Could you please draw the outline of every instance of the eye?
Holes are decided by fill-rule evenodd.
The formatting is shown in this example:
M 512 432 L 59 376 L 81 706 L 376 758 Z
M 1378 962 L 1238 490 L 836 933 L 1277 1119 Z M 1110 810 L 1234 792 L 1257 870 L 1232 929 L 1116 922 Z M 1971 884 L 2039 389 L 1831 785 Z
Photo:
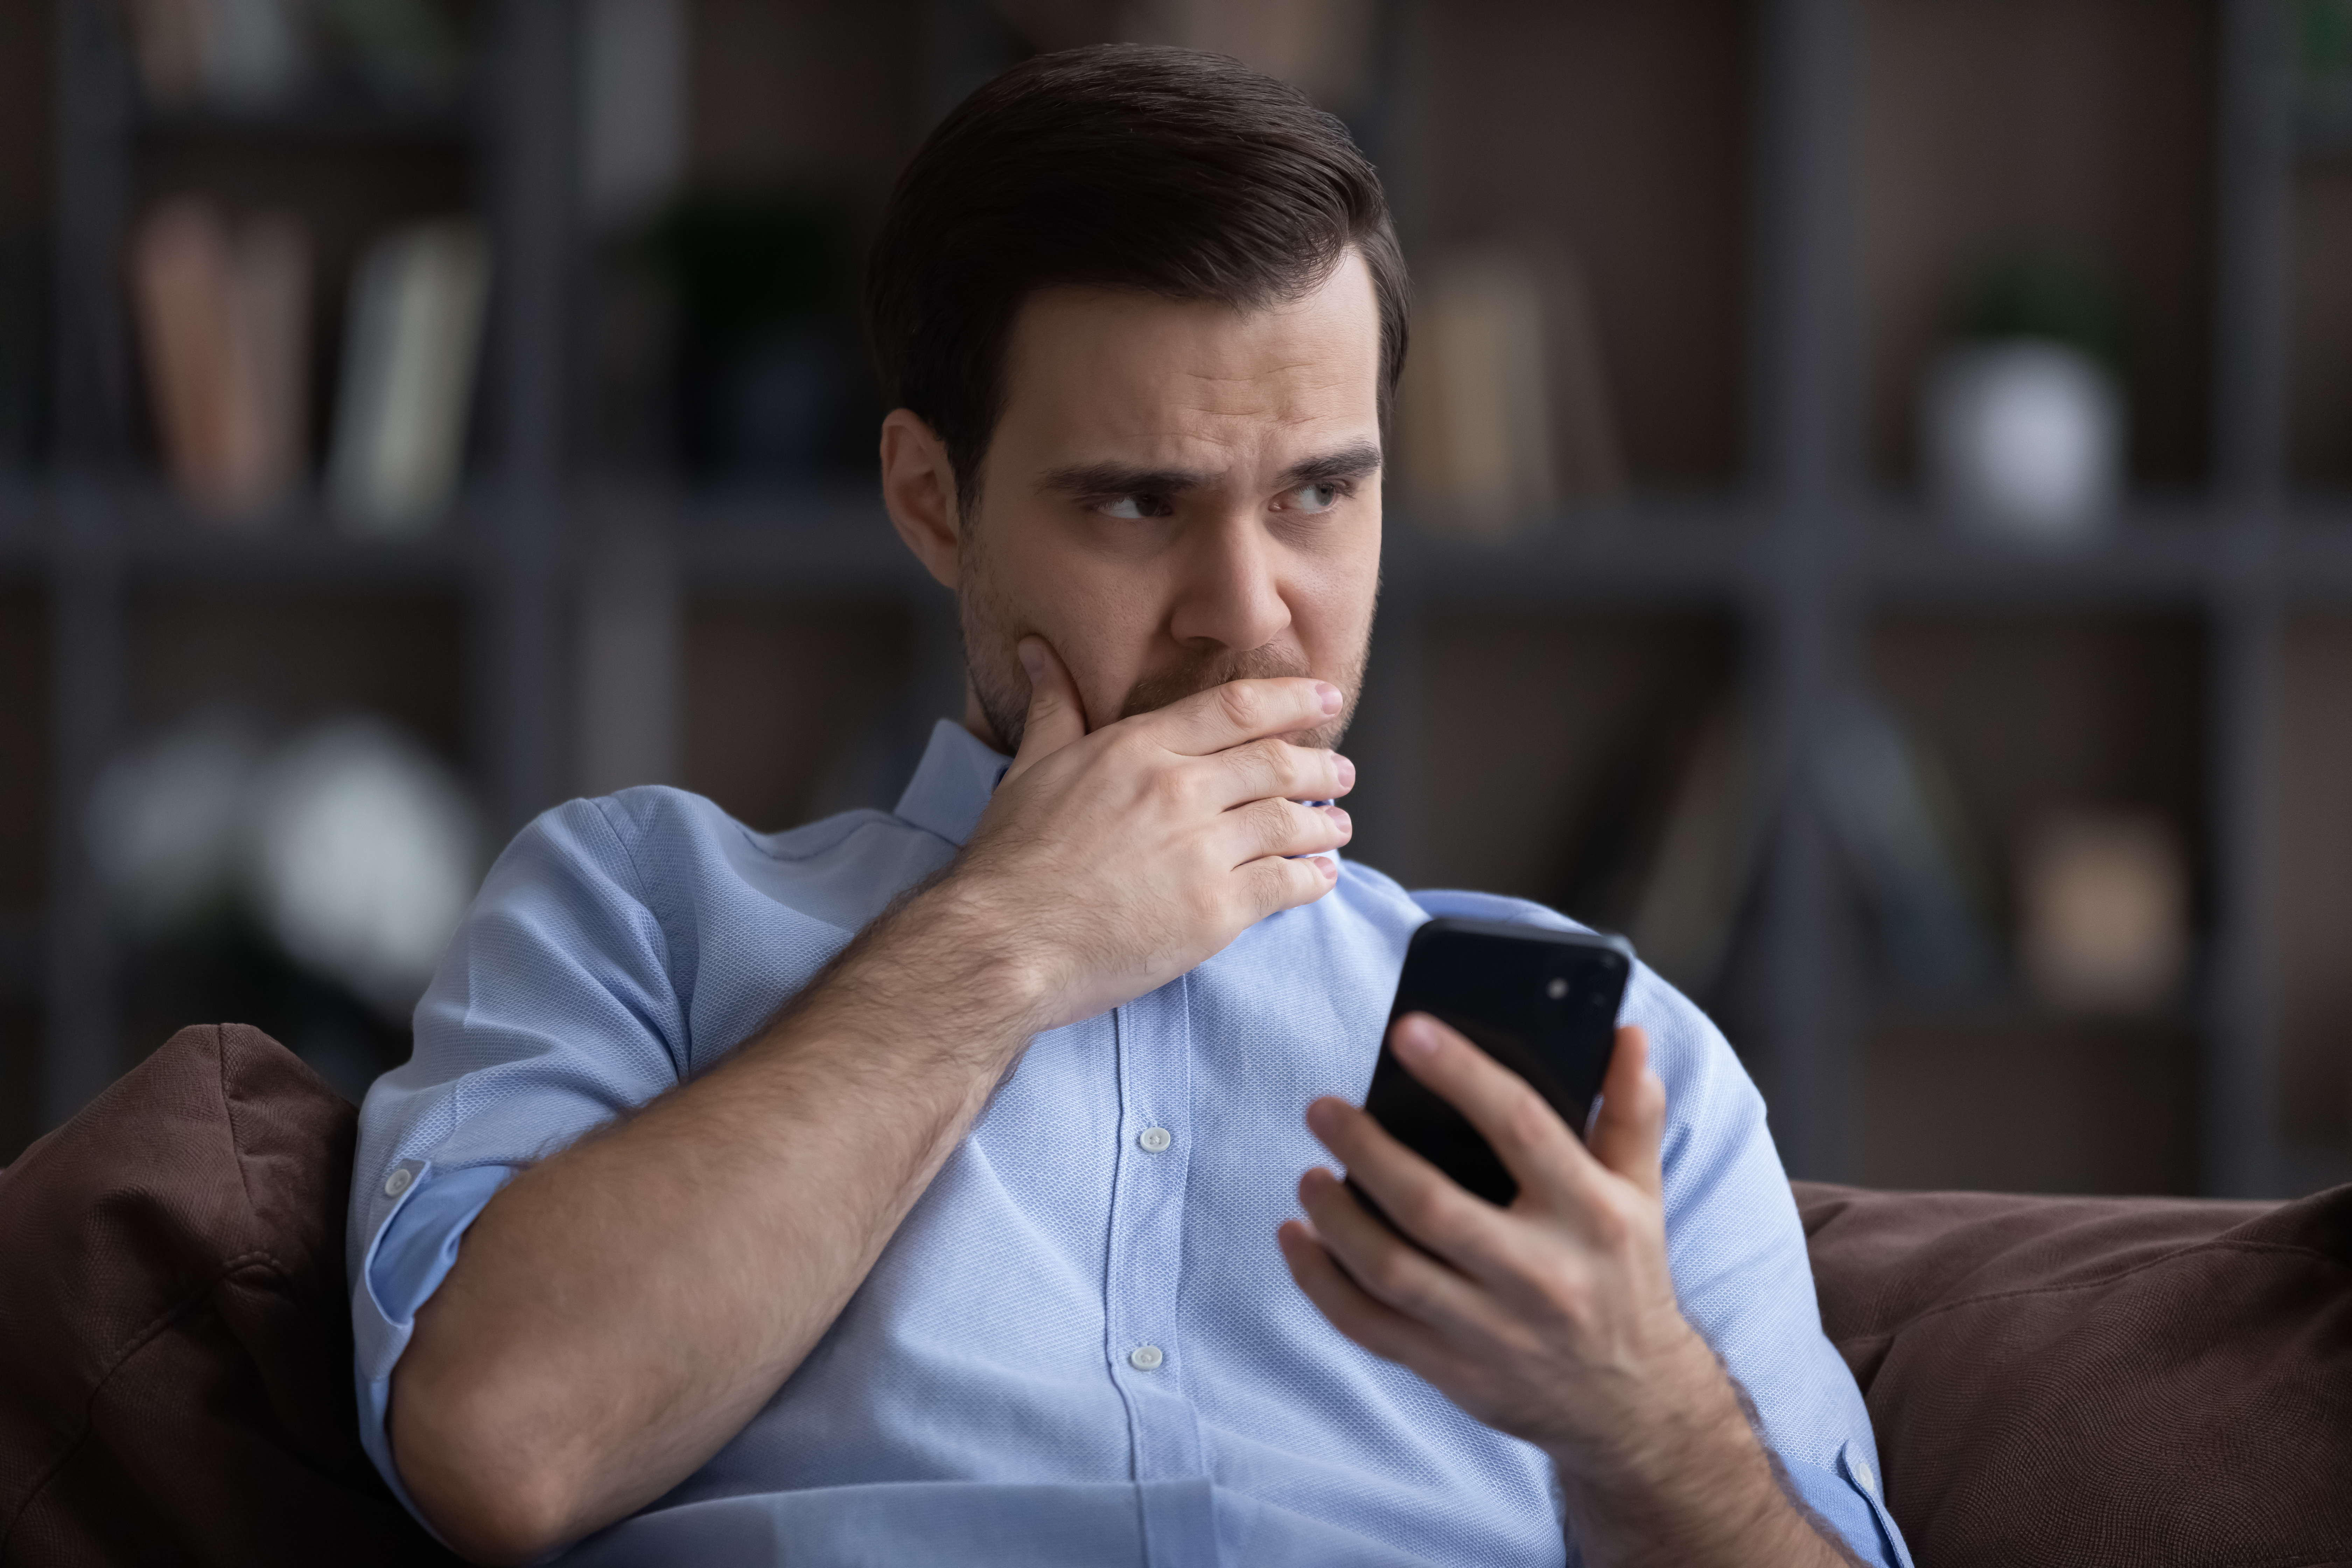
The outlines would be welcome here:
M 1326 512 L 1332 509 L 1343 493 L 1339 485 L 1325 483 L 1302 486 L 1289 492 L 1286 500 L 1292 503 L 1293 509 L 1309 514 Z
M 1122 520 L 1139 520 L 1166 516 L 1171 510 L 1165 497 L 1145 493 L 1138 493 L 1118 497 L 1099 504 L 1097 510 L 1106 516 Z

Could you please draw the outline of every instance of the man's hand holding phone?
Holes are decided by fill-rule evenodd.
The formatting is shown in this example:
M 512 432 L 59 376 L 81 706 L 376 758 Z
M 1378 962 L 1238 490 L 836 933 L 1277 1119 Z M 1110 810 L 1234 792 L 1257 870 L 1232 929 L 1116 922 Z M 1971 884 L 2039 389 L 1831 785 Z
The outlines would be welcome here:
M 1433 1016 L 1411 1013 L 1392 1026 L 1390 1046 L 1410 1072 L 1451 1104 L 1486 1138 L 1519 1185 L 1507 1208 L 1477 1198 L 1395 1139 L 1363 1110 L 1329 1096 L 1307 1107 L 1307 1126 L 1417 1247 L 1366 1211 L 1331 1170 L 1308 1170 L 1297 1191 L 1309 1220 L 1286 1222 L 1277 1237 L 1294 1279 L 1340 1331 L 1373 1353 L 1412 1369 L 1474 1417 L 1542 1447 L 1556 1462 L 1579 1544 L 1591 1563 L 1844 1562 L 1788 1505 L 1727 1373 L 1678 1308 L 1666 1253 L 1660 1150 L 1667 1101 L 1639 1026 L 1620 1027 L 1587 1145 L 1528 1083 Z

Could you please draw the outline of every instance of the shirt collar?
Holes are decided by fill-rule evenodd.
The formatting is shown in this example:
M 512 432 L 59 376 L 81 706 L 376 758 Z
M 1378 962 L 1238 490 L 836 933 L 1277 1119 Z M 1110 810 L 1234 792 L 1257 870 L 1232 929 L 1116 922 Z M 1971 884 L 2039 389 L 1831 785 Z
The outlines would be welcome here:
M 895 809 L 897 816 L 961 847 L 971 834 L 1012 759 L 986 745 L 956 721 L 938 720 L 923 756 Z

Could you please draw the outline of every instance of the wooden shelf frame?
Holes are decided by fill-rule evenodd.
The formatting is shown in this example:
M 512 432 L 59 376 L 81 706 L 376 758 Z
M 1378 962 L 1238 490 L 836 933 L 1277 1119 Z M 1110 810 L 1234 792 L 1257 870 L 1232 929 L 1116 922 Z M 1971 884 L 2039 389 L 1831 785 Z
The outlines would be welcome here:
M 2287 1147 L 2276 1114 L 2279 999 L 2264 926 L 2276 888 L 2276 767 L 2282 629 L 2296 611 L 2352 606 L 2352 500 L 2300 502 L 2284 484 L 2288 184 L 2296 153 L 2285 86 L 2288 0 L 2218 0 L 2212 486 L 2205 494 L 2139 503 L 2105 536 L 2070 551 L 2036 550 L 1958 535 L 1871 488 L 1862 455 L 1857 156 L 1861 0 L 1760 0 L 1755 13 L 1744 482 L 1725 496 L 1643 497 L 1603 513 L 1565 515 L 1492 542 L 1430 531 L 1392 514 L 1378 667 L 1389 713 L 1410 711 L 1428 616 L 1462 606 L 1715 609 L 1740 627 L 1743 688 L 1774 809 L 1759 924 L 1764 991 L 1742 1047 L 1774 1107 L 1775 1131 L 1792 1172 L 1834 1179 L 1856 1169 L 1856 1055 L 1877 1003 L 1848 933 L 1842 874 L 1820 812 L 1798 781 L 1805 737 L 1859 679 L 1864 636 L 1875 617 L 1913 608 L 2176 608 L 2210 629 L 2213 967 L 2195 1005 L 2203 1043 L 2201 1184 L 2215 1194 L 2269 1194 L 2352 1169 L 2352 1150 Z M 488 375 L 490 458 L 442 531 L 413 542 L 350 539 L 314 509 L 242 537 L 206 528 L 148 480 L 129 478 L 130 338 L 115 276 L 131 202 L 131 144 L 157 128 L 137 113 L 109 8 L 61 0 L 57 9 L 58 204 L 58 466 L 53 481 L 0 492 L 0 577 L 43 581 L 52 622 L 56 852 L 42 936 L 0 931 L 0 988 L 38 975 L 46 1024 L 42 1124 L 70 1115 L 121 1068 L 112 1002 L 121 955 L 69 816 L 127 726 L 127 597 L 146 585 L 402 588 L 465 595 L 483 635 L 471 638 L 480 785 L 499 832 L 568 793 L 595 717 L 572 689 L 600 639 L 631 635 L 593 584 L 619 574 L 670 605 L 695 591 L 755 592 L 780 599 L 904 598 L 923 607 L 925 687 L 942 686 L 956 655 L 944 597 L 891 537 L 869 488 L 732 500 L 584 484 L 566 454 L 566 353 L 578 300 L 571 91 L 577 18 L 566 0 L 499 0 L 482 148 L 500 260 Z M 994 67 L 1003 38 L 973 0 L 926 0 L 926 111 L 938 112 Z M 1409 725 L 1387 725 L 1381 742 L 1408 816 L 1416 757 Z M 1414 0 L 1397 0 L 1391 37 L 1407 36 Z

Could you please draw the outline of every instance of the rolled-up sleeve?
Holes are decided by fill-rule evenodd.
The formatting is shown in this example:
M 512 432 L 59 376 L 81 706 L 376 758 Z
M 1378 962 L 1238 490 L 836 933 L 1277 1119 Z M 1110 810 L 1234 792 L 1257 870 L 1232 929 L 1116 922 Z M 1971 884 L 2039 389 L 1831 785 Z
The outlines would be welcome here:
M 408 1501 L 391 1458 L 386 1426 L 392 1373 L 409 1340 L 415 1314 L 448 1273 L 467 1228 L 517 1171 L 679 1082 L 688 1056 L 687 1020 L 671 977 L 667 935 L 643 897 L 628 843 L 615 829 L 609 802 L 575 801 L 547 813 L 524 830 L 494 866 L 416 1011 L 412 1060 L 377 1082 L 362 1107 L 346 1247 L 362 1444 L 394 1489 Z
M 1723 1036 L 1698 1010 L 1645 968 L 1628 993 L 1625 1016 L 1649 1029 L 1653 1060 L 1668 1088 L 1669 1119 L 1662 1154 L 1669 1251 L 1680 1305 L 1749 1397 L 1763 1434 L 1804 1503 L 1862 1559 L 1881 1568 L 1911 1568 L 1907 1550 L 1878 1492 L 1876 1448 L 1867 1409 L 1848 1366 L 1823 1332 L 1802 1227 L 1766 1121 L 1765 1103 Z

